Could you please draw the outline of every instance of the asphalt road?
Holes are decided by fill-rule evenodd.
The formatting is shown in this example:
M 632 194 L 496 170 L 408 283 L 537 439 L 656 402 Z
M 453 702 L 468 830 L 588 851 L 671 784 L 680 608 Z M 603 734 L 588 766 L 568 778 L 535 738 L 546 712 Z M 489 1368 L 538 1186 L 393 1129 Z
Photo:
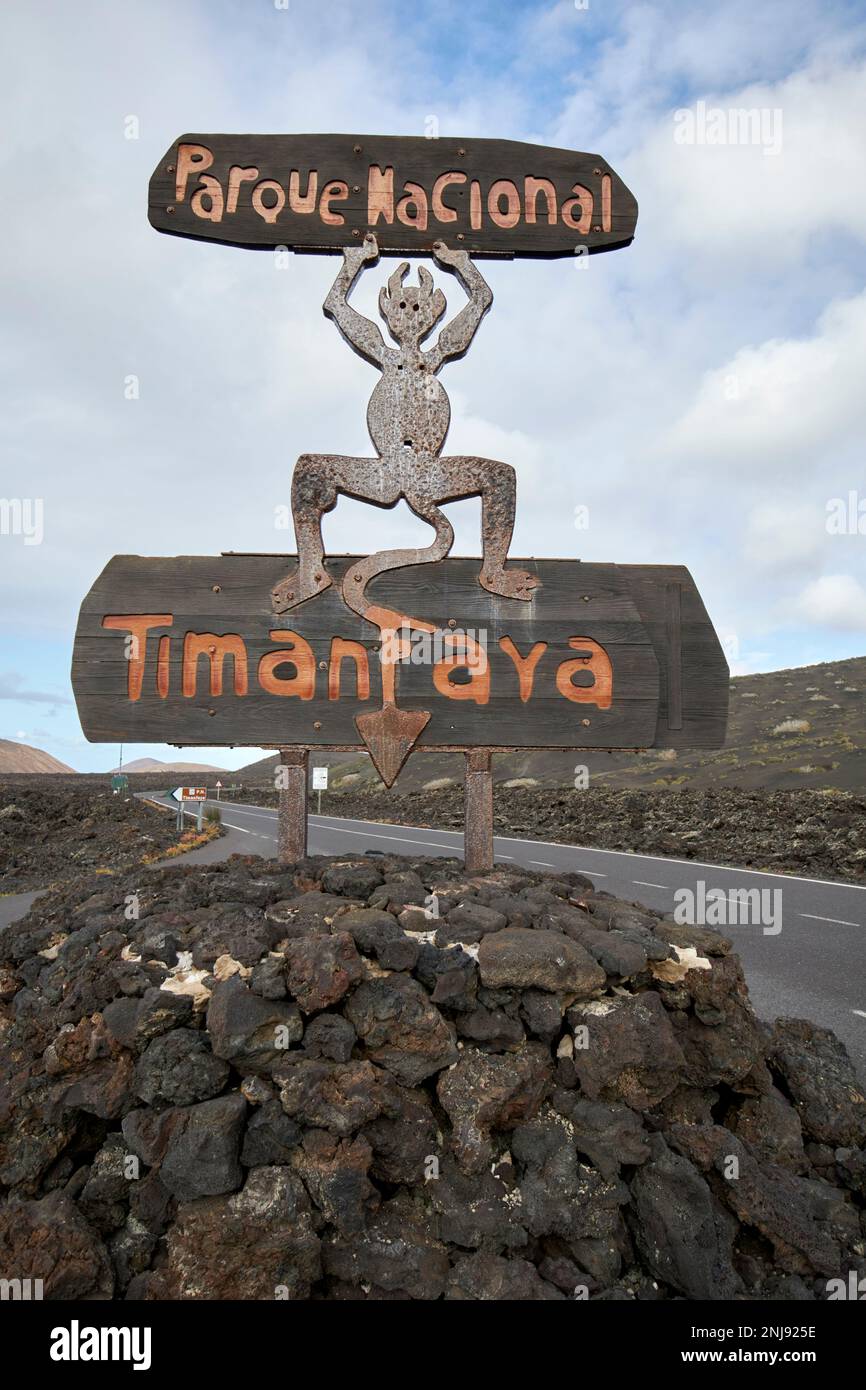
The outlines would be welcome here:
M 739 919 L 717 924 L 733 940 L 743 962 L 754 1007 L 761 1017 L 771 1019 L 781 1015 L 804 1017 L 830 1028 L 845 1042 L 862 1078 L 866 1078 L 866 888 L 819 880 L 715 866 L 686 861 L 497 836 L 495 843 L 496 860 L 541 870 L 572 870 L 587 873 L 599 887 L 625 899 L 672 912 L 675 892 L 685 889 L 697 895 L 721 889 L 728 912 Z M 309 851 L 313 854 L 381 852 L 462 856 L 463 836 L 459 833 L 313 815 L 309 816 Z M 271 857 L 276 853 L 277 810 L 226 801 L 221 806 L 223 825 L 234 832 L 221 843 L 227 855 L 242 845 L 246 852 Z M 736 912 L 733 890 L 759 890 L 761 911 Z
M 22 893 L 6 895 L 0 898 L 0 931 L 26 914 L 32 904 L 43 890 L 37 890 Z

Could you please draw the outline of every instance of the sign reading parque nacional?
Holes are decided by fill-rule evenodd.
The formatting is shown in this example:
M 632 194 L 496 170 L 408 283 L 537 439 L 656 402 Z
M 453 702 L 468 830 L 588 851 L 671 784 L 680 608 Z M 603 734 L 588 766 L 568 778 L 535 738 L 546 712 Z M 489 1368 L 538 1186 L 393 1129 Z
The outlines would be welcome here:
M 439 373 L 467 352 L 494 298 L 475 258 L 565 257 L 625 248 L 636 234 L 637 202 L 618 174 L 598 155 L 501 140 L 347 135 L 184 134 L 170 145 L 150 179 L 148 219 L 159 232 L 242 247 L 335 253 L 341 260 L 322 309 L 372 373 L 367 422 L 374 453 L 355 456 L 305 453 L 300 438 L 290 487 L 295 552 L 154 558 L 123 554 L 109 561 L 82 604 L 73 654 L 73 687 L 83 728 L 89 740 L 276 747 L 295 780 L 281 811 L 281 854 L 302 854 L 306 839 L 304 764 L 310 749 L 366 747 L 387 786 L 415 747 L 466 752 L 467 865 L 492 862 L 492 750 L 524 748 L 720 747 L 725 738 L 729 677 L 720 644 L 689 572 L 677 565 L 583 563 L 578 559 L 512 558 L 518 480 L 510 462 L 444 452 L 451 407 Z M 433 533 L 427 545 L 350 556 L 326 556 L 321 521 L 343 496 L 386 509 L 403 500 Z M 407 259 L 390 269 L 376 299 L 381 324 L 348 302 L 362 274 L 397 253 L 426 259 L 412 284 Z M 444 505 L 480 498 L 480 560 L 451 556 L 454 533 Z M 592 467 L 575 429 L 575 476 Z M 460 300 L 452 314 L 441 284 L 450 282 Z M 527 413 L 532 416 L 532 365 L 526 366 Z
M 615 171 L 598 155 L 502 140 L 346 135 L 186 135 L 175 141 L 152 174 L 149 192 L 149 220 L 159 231 L 242 246 L 266 248 L 281 245 L 297 250 L 339 250 L 373 231 L 381 252 L 429 252 L 439 238 L 476 255 L 565 256 L 624 247 L 633 239 L 637 218 L 637 201 Z

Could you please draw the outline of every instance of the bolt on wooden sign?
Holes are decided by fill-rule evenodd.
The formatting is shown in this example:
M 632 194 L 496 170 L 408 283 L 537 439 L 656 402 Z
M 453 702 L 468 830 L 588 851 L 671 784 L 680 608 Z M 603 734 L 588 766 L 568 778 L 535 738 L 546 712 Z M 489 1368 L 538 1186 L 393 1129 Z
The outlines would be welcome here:
M 150 219 L 159 230 L 245 245 L 339 251 L 343 260 L 322 306 L 351 347 L 377 372 L 367 415 L 374 456 L 300 455 L 291 484 L 297 554 L 158 558 L 119 556 L 110 561 L 82 605 L 73 658 L 73 688 L 88 739 L 311 748 L 365 746 L 389 786 L 412 749 L 718 747 L 725 738 L 729 676 L 720 645 L 689 573 L 679 566 L 584 564 L 577 560 L 513 560 L 509 554 L 516 509 L 516 474 L 506 461 L 443 454 L 451 409 L 438 373 L 466 352 L 493 300 L 471 253 L 552 256 L 626 246 L 633 236 L 638 207 L 623 183 L 598 156 L 497 141 L 434 141 L 362 136 L 201 136 L 176 140 L 150 182 Z M 342 495 L 388 509 L 402 499 L 434 532 L 430 545 L 345 557 L 325 556 L 321 520 Z M 424 265 L 412 285 L 406 261 L 390 273 L 378 296 L 381 325 L 363 316 L 348 302 L 358 279 L 385 251 L 429 254 L 438 275 L 455 278 L 466 300 L 449 320 L 445 293 Z M 475 495 L 481 499 L 481 561 L 449 558 L 454 532 L 441 506 Z
M 152 174 L 149 192 L 149 220 L 159 231 L 250 247 L 286 246 L 298 250 L 339 250 L 373 232 L 381 252 L 429 253 L 438 239 L 476 254 L 523 256 L 566 256 L 582 250 L 597 252 L 627 245 L 634 236 L 638 203 L 616 172 L 597 155 L 502 140 L 436 139 L 358 135 L 186 135 L 175 141 Z

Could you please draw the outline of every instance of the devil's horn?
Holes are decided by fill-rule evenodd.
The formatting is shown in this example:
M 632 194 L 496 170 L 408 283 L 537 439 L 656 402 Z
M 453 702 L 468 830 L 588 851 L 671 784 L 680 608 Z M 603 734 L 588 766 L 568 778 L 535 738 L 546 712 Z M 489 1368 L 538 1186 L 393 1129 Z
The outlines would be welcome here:
M 400 293 L 403 281 L 409 269 L 409 262 L 401 262 L 388 279 L 388 285 L 389 293 L 393 295 Z

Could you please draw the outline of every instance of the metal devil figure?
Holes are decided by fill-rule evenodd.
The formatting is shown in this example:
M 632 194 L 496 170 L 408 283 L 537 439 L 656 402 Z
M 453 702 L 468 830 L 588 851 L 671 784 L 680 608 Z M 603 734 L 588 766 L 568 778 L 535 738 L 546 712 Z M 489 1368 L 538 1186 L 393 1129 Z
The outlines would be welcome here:
M 389 787 L 414 746 L 466 752 L 466 860 L 475 869 L 492 863 L 492 752 L 517 748 L 719 747 L 726 736 L 728 670 L 718 641 L 688 570 L 678 566 L 583 564 L 577 559 L 510 559 L 516 504 L 516 474 L 506 461 L 443 454 L 451 406 L 438 374 L 447 362 L 465 355 L 493 298 L 473 256 L 554 256 L 597 253 L 630 243 L 638 208 L 626 186 L 598 156 L 498 141 L 453 141 L 361 136 L 195 136 L 180 137 L 151 177 L 149 219 L 160 231 L 243 246 L 341 252 L 342 266 L 322 306 L 352 348 L 379 372 L 366 415 L 375 457 L 301 454 L 294 468 L 291 497 L 297 554 L 159 558 L 119 556 L 110 561 L 82 605 L 73 658 L 73 687 L 88 739 L 277 747 L 288 771 L 281 800 L 281 853 L 290 859 L 306 852 L 306 758 L 310 749 L 365 747 Z M 388 509 L 402 499 L 434 531 L 429 546 L 348 557 L 324 555 L 322 519 L 342 495 Z M 405 259 L 389 274 L 378 295 L 386 333 L 348 301 L 361 272 L 387 254 L 431 256 L 437 270 L 455 277 L 467 300 L 448 322 L 446 294 L 423 264 L 413 285 Z M 449 557 L 454 535 L 442 505 L 477 495 L 481 500 L 481 562 Z

